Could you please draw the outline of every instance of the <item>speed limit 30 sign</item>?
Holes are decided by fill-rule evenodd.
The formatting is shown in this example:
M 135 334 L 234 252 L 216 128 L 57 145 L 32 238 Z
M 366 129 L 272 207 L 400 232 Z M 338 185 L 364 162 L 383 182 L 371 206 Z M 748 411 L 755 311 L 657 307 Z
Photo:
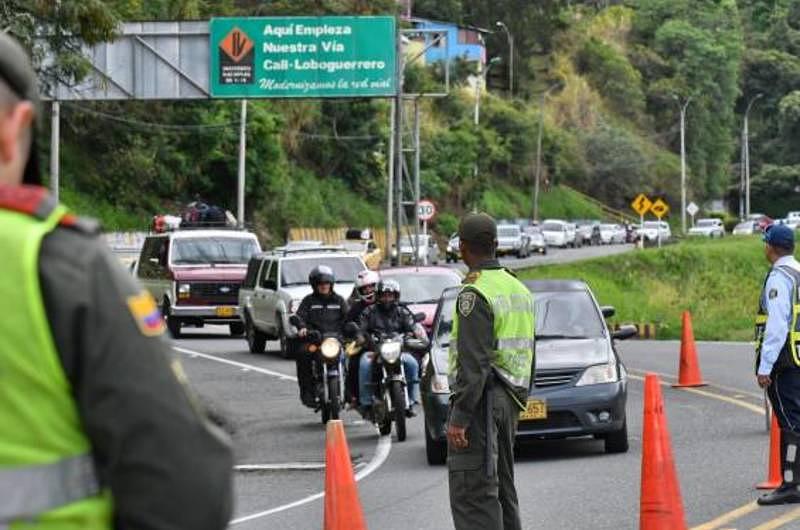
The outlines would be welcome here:
M 420 221 L 430 221 L 434 217 L 436 213 L 436 209 L 434 203 L 429 200 L 421 200 L 418 204 L 418 217 Z

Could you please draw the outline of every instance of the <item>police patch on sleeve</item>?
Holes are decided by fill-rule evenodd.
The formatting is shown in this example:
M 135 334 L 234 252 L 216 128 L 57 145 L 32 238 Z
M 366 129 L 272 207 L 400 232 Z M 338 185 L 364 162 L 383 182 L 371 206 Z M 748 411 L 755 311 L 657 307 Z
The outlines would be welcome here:
M 770 299 L 774 299 L 778 296 L 778 292 L 777 289 L 773 288 L 768 292 L 768 298 Z
M 475 306 L 477 295 L 472 292 L 462 292 L 458 298 L 458 310 L 462 317 L 466 317 L 470 315 Z
M 165 329 L 164 321 L 153 297 L 148 292 L 144 291 L 139 294 L 127 298 L 127 305 L 141 333 L 146 336 L 151 337 L 162 335 Z

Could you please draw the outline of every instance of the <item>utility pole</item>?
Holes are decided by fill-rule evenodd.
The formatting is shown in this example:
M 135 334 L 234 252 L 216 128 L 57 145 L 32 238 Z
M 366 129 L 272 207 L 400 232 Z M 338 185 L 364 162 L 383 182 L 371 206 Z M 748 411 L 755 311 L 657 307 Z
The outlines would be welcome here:
M 539 214 L 538 210 L 540 190 L 541 169 L 541 158 L 543 131 L 543 126 L 546 97 L 551 91 L 561 86 L 561 83 L 555 83 L 549 87 L 546 91 L 542 93 L 540 103 L 540 112 L 537 139 L 537 147 L 535 173 L 534 195 L 533 202 L 533 220 L 538 221 Z
M 239 153 L 238 170 L 237 195 L 237 219 L 239 227 L 243 228 L 245 224 L 245 166 L 246 144 L 247 99 L 241 101 L 240 129 Z
M 384 249 L 385 255 L 390 257 L 390 242 L 392 238 L 393 228 L 393 217 L 395 168 L 394 157 L 395 140 L 396 114 L 396 100 L 392 98 L 390 113 L 390 133 L 388 145 L 388 174 L 386 215 L 385 236 Z
M 759 93 L 750 100 L 745 111 L 743 127 L 743 155 L 745 196 L 745 217 L 749 217 L 751 213 L 751 192 L 749 144 L 749 113 L 752 107 L 757 100 L 763 97 L 764 93 Z
M 60 103 L 57 99 L 53 99 L 51 109 L 51 138 L 50 161 L 50 184 L 52 195 L 57 202 L 59 198 L 60 180 Z M 58 86 L 56 84 L 55 88 L 57 97 Z M 30 156 L 37 156 L 33 152 Z
M 479 124 L 480 116 L 481 85 L 486 83 L 487 76 L 492 66 L 501 62 L 500 57 L 493 57 L 478 73 L 478 75 L 475 79 L 475 94 L 474 117 L 474 125 L 477 132 Z M 478 170 L 478 163 L 476 159 L 473 170 L 473 177 L 477 178 Z
M 514 91 L 514 38 L 510 31 L 505 23 L 501 21 L 497 21 L 496 26 L 502 29 L 506 33 L 509 50 L 509 94 L 513 99 Z
M 691 101 L 691 96 L 686 99 L 685 103 L 681 104 L 680 98 L 676 95 L 672 95 L 678 104 L 680 111 L 680 122 L 681 166 L 681 211 L 682 233 L 686 234 L 687 227 L 686 210 L 686 160 L 685 137 L 685 121 L 687 108 Z

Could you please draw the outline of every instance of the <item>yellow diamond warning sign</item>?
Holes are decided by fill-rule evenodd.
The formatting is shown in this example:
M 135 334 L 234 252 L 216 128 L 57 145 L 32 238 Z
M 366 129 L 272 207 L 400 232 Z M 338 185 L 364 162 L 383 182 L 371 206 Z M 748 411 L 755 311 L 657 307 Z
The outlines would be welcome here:
M 643 194 L 639 194 L 634 200 L 631 204 L 631 207 L 641 216 L 645 215 L 650 209 L 653 203 Z
M 670 209 L 667 203 L 660 199 L 657 199 L 651 206 L 650 210 L 659 220 L 668 214 Z

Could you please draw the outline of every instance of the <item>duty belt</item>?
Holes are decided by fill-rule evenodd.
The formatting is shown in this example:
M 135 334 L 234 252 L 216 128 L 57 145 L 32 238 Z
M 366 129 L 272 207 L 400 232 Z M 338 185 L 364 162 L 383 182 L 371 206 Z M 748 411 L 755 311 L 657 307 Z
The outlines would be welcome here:
M 55 463 L 6 469 L 0 469 L 0 490 L 2 497 L 0 504 L 0 528 L 15 521 L 28 519 L 57 508 L 99 494 L 100 489 L 91 455 L 85 454 L 59 460 Z

